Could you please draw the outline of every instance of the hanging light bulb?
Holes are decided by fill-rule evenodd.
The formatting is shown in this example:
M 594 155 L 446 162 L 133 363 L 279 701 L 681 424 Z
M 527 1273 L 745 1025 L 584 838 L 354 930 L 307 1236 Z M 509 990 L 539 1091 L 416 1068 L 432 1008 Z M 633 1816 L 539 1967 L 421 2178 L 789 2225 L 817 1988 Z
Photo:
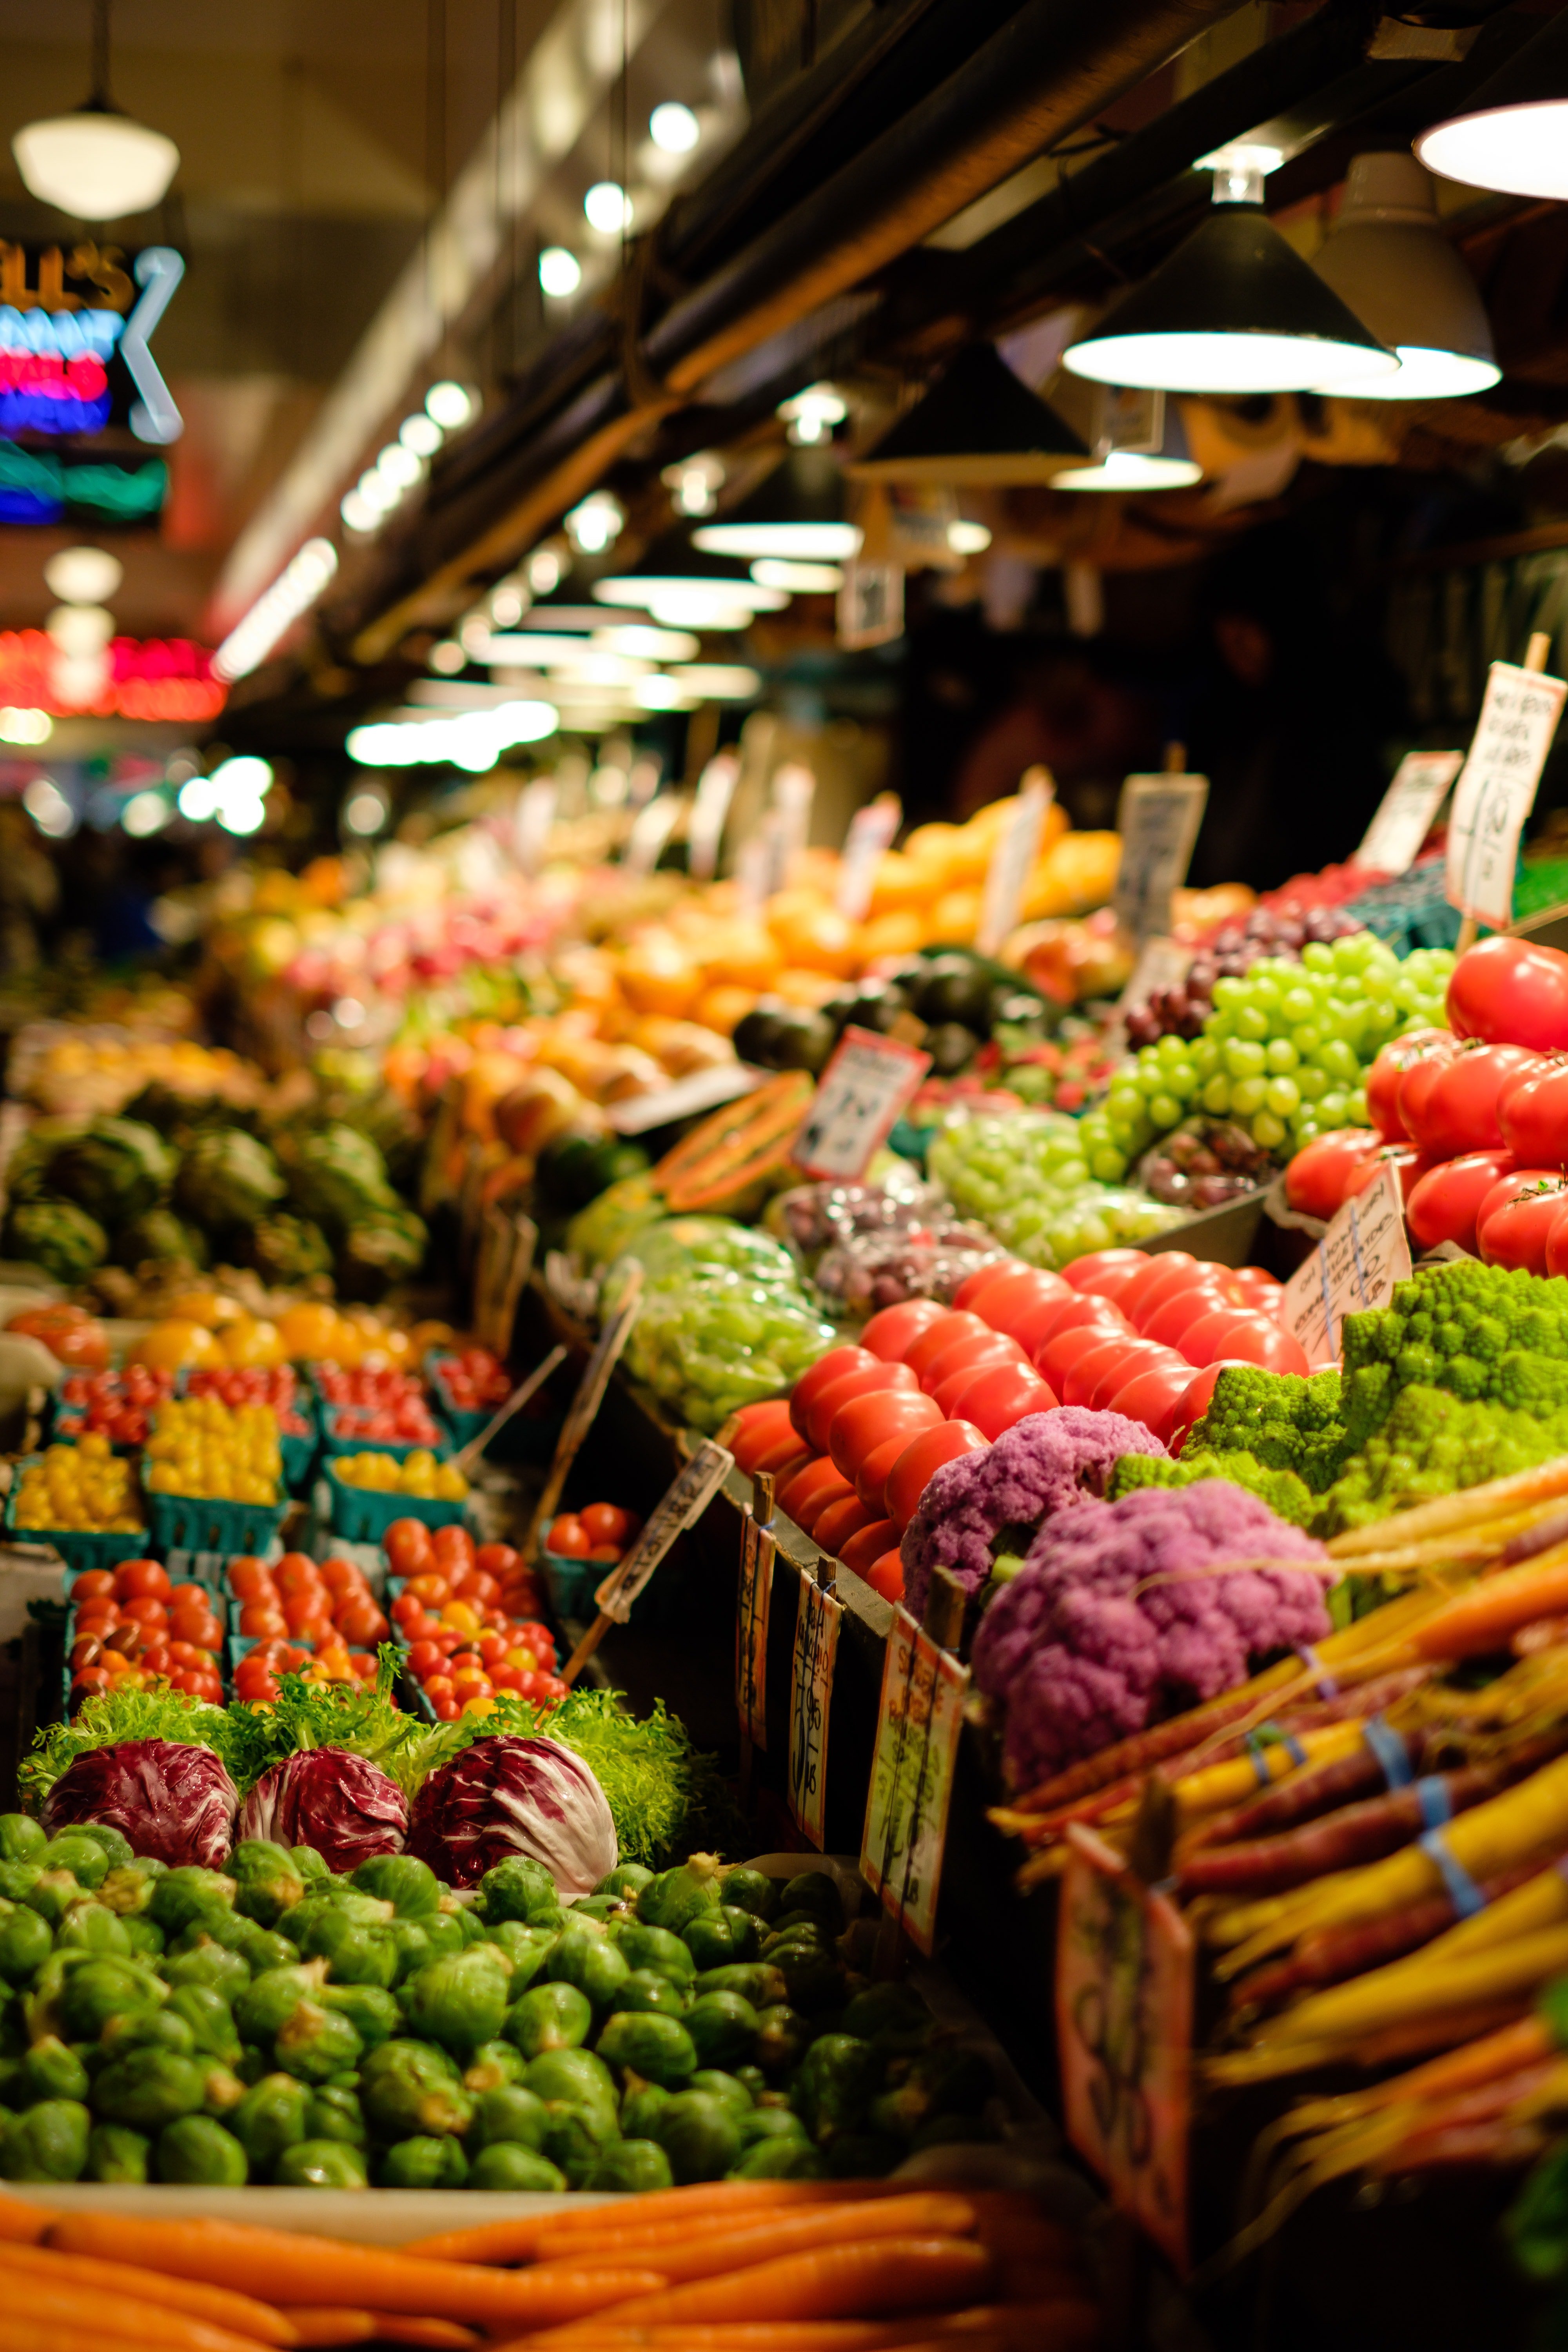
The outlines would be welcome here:
M 1163 392 L 1131 392 L 1116 387 L 1097 387 L 1095 457 L 1092 465 L 1067 469 L 1056 475 L 1053 488 L 1078 492 L 1145 493 L 1189 487 L 1202 479 L 1202 468 L 1192 457 L 1178 408 Z
M 169 137 L 131 119 L 116 109 L 109 93 L 109 0 L 94 0 L 92 93 L 74 112 L 28 122 L 13 135 L 12 147 L 23 182 L 32 195 L 78 219 L 104 223 L 143 212 L 161 201 L 179 166 L 179 149 Z
M 1312 389 L 1331 375 L 1345 387 L 1393 373 L 1398 362 L 1274 228 L 1262 210 L 1264 162 L 1248 152 L 1205 158 L 1215 167 L 1215 210 L 1148 279 L 1121 299 L 1091 333 L 1065 351 L 1063 362 L 1069 372 L 1090 380 L 1141 388 L 1226 394 L 1271 394 Z
M 1473 278 L 1440 231 L 1431 178 L 1411 156 L 1402 152 L 1361 155 L 1352 162 L 1336 227 L 1315 260 L 1318 274 L 1399 357 L 1395 374 L 1354 382 L 1346 387 L 1354 396 L 1390 400 L 1447 398 L 1482 391 L 1500 380 L 1490 326 Z M 1318 388 L 1331 392 L 1340 388 L 1336 379 L 1325 378 Z
M 1462 113 L 1432 126 L 1415 141 L 1415 154 L 1429 172 L 1482 189 L 1557 200 L 1568 197 L 1568 20 L 1555 14 L 1494 74 L 1476 89 Z

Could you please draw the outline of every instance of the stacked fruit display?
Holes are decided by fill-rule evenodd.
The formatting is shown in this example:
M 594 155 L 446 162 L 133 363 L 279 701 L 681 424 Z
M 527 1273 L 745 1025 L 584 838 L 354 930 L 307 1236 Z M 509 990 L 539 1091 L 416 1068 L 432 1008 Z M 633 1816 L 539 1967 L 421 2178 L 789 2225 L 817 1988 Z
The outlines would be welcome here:
M 150 1492 L 270 1506 L 278 1501 L 281 1477 L 278 1422 L 271 1406 L 257 1402 L 229 1406 L 214 1394 L 168 1400 L 160 1406 L 145 1450 L 144 1479 Z
M 491 1412 L 506 1400 L 513 1382 L 502 1360 L 487 1348 L 476 1347 L 436 1358 L 431 1366 L 432 1386 L 444 1409 L 461 1412 Z
M 1181 1220 L 1182 1210 L 1107 1178 L 1111 1168 L 1125 1174 L 1127 1160 L 1096 1139 L 1105 1129 L 1104 1118 L 1076 1120 L 1059 1112 L 991 1109 L 976 1104 L 952 1108 L 928 1146 L 927 1167 L 964 1216 L 976 1219 L 1017 1255 L 1041 1266 L 1060 1266 L 1085 1254 L 1147 1240 Z
M 1128 1043 L 1137 1049 L 1155 1044 L 1163 1035 L 1174 1034 L 1190 1041 L 1199 1037 L 1213 1014 L 1218 981 L 1244 977 L 1263 959 L 1299 964 L 1309 944 L 1330 942 L 1363 928 L 1326 902 L 1308 909 L 1289 903 L 1278 908 L 1261 902 L 1238 923 L 1225 923 L 1196 952 L 1183 982 L 1152 992 L 1147 1000 L 1131 1007 L 1125 1017 Z
M 122 1372 L 69 1373 L 61 1384 L 54 1426 L 57 1436 L 63 1442 L 76 1441 L 88 1433 L 106 1437 L 113 1446 L 130 1448 L 145 1444 L 157 1406 L 174 1393 L 174 1374 L 132 1364 Z
M 71 1711 L 95 1693 L 164 1685 L 216 1705 L 225 1694 L 218 1662 L 225 1631 L 207 1588 L 195 1581 L 174 1585 L 163 1565 L 149 1558 L 123 1561 L 114 1570 L 85 1570 L 77 1575 L 70 1587 L 71 1638 L 68 1657 Z
M 375 1646 L 389 1638 L 391 1629 L 361 1568 L 343 1558 L 330 1558 L 319 1566 L 305 1553 L 287 1552 L 271 1567 L 252 1555 L 237 1556 L 226 1564 L 225 1584 L 235 1608 L 237 1637 L 247 1645 L 234 1665 L 234 1691 L 239 1700 L 269 1704 L 279 1696 L 280 1674 L 298 1672 L 306 1682 L 374 1682 L 378 1671 Z
M 189 1397 L 215 1396 L 230 1408 L 258 1404 L 268 1406 L 274 1414 L 280 1435 L 309 1437 L 311 1424 L 298 1407 L 298 1379 L 290 1364 L 270 1366 L 198 1368 L 188 1375 L 184 1391 Z
M 544 1550 L 558 1559 L 590 1561 L 613 1566 L 618 1563 L 640 1532 L 641 1524 L 632 1513 L 615 1504 L 595 1501 L 578 1511 L 558 1514 L 549 1524 L 543 1536 Z
M 142 1508 L 131 1463 L 113 1454 L 108 1435 L 89 1432 L 73 1444 L 51 1444 L 41 1457 L 23 1465 L 11 1508 L 10 1524 L 19 1532 L 142 1533 Z
M 536 1615 L 542 1599 L 536 1583 L 513 1548 L 500 1543 L 476 1548 L 467 1531 L 458 1527 L 429 1529 L 417 1520 L 402 1520 L 389 1528 L 384 1549 L 397 1585 L 389 1611 L 409 1669 L 438 1721 L 493 1712 L 498 1692 L 548 1705 L 566 1696 L 566 1686 L 556 1675 L 554 1637 Z
M 428 1445 L 418 1445 L 401 1457 L 388 1451 L 364 1451 L 338 1457 L 331 1465 L 332 1475 L 344 1485 L 372 1492 L 401 1495 L 426 1501 L 462 1503 L 468 1495 L 468 1483 L 454 1462 L 439 1460 Z

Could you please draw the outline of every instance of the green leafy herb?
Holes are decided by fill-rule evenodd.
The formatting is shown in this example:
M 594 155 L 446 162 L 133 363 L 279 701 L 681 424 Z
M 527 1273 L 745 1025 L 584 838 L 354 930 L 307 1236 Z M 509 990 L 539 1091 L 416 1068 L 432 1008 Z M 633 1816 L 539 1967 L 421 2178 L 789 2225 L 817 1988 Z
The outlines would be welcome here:
M 48 1790 L 79 1755 L 121 1741 L 153 1739 L 208 1748 L 217 1755 L 242 1797 L 275 1757 L 267 1717 L 244 1706 L 219 1707 L 174 1690 L 139 1688 L 95 1694 L 84 1702 L 73 1720 L 41 1729 L 18 1772 L 19 1791 L 27 1809 L 35 1811 Z

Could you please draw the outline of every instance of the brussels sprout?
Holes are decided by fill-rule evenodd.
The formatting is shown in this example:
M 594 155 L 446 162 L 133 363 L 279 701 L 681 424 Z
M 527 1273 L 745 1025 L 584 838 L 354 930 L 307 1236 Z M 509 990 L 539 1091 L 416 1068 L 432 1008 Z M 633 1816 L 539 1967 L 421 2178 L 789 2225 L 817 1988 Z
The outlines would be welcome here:
M 584 1923 L 581 1928 L 568 1928 L 558 1939 L 544 1967 L 546 1980 L 572 1984 L 583 1991 L 601 2015 L 616 2006 L 616 1997 L 631 1972 L 629 1961 L 616 1945 Z
M 559 1908 L 557 1891 L 552 1876 L 544 1865 L 528 1857 L 515 1856 L 491 1868 L 479 1881 L 477 1904 L 489 1922 L 514 1919 L 526 1923 L 548 1922 Z
M 587 2189 L 642 2193 L 668 2188 L 674 2184 L 669 2160 L 664 2149 L 654 2139 L 640 2138 L 622 2140 L 600 2150 L 581 2186 Z
M 289 2074 L 275 2073 L 264 2076 L 248 2090 L 226 2117 L 226 2127 L 243 2148 L 253 2169 L 262 2173 L 285 2148 L 306 2137 L 306 2122 L 311 2094 Z
M 704 2092 L 685 2091 L 675 2095 L 655 2120 L 652 2132 L 668 2157 L 674 2180 L 680 2185 L 723 2178 L 741 2155 L 739 2117 L 731 2105 Z
M 753 2063 L 739 2063 L 732 2070 L 732 2077 L 745 2087 L 749 2097 L 754 2102 L 760 2097 L 771 2097 L 766 2078 L 760 2067 Z
M 454 1957 L 433 1961 L 410 1979 L 404 1990 L 405 2011 L 411 2032 L 417 2037 L 437 2042 L 445 2048 L 464 2053 L 499 2034 L 507 2012 L 509 1994 L 508 1974 L 498 1959 L 476 1948 Z
M 265 1930 L 251 1923 L 232 1948 L 245 1959 L 254 1978 L 275 1969 L 299 1964 L 300 1958 L 298 1947 L 279 1930 Z
M 690 1986 L 696 1975 L 696 1964 L 690 1952 L 679 1937 L 662 1928 L 638 1923 L 625 1927 L 616 1939 L 616 1947 L 632 1971 L 649 1969 L 667 1978 L 677 1986 Z
M 769 2005 L 759 2012 L 754 2053 L 755 2060 L 766 2072 L 775 2074 L 788 2071 L 799 2063 L 813 2036 L 806 2020 L 784 2002 Z
M 356 1890 L 377 1900 L 391 1903 L 397 1916 L 409 1920 L 437 1914 L 440 1897 L 439 1883 L 428 1864 L 411 1853 L 395 1853 L 369 1857 L 355 1869 L 352 1882 Z
M 731 2179 L 822 2179 L 827 2177 L 827 2166 L 803 2133 L 798 2137 L 786 2135 L 772 2136 L 751 2141 L 725 2177 Z
M 184 1984 L 173 1989 L 166 2009 L 159 2015 L 182 2021 L 189 2028 L 194 2048 L 216 2058 L 230 2066 L 237 2064 L 241 2053 L 241 2044 L 228 2003 L 216 1989 L 203 1984 Z
M 616 2129 L 605 2129 L 602 2116 L 586 2109 L 557 2103 L 550 2104 L 543 2155 L 563 2172 L 570 2188 L 581 2189 L 604 2147 L 619 2137 Z
M 771 1963 L 758 1960 L 728 1964 L 705 1970 L 696 1980 L 696 1995 L 722 1992 L 738 1994 L 758 2011 L 785 2000 L 788 1982 L 782 1971 Z
M 312 2138 L 294 2142 L 279 2156 L 273 2168 L 273 2182 L 279 2186 L 363 2189 L 370 2186 L 365 2158 L 357 2147 L 332 2138 Z
M 197 2113 L 206 2102 L 206 2074 L 195 2060 L 154 2045 L 139 2045 L 129 2050 L 101 2071 L 92 2087 L 93 2105 L 100 2117 L 153 2134 L 183 2115 Z
M 592 1920 L 597 1926 L 608 1927 L 635 1919 L 635 1912 L 629 1901 L 619 1896 L 596 1895 L 582 1898 L 574 1903 L 569 1915 L 572 1921 Z
M 96 2039 L 110 2018 L 126 2010 L 144 2008 L 162 1995 L 154 1978 L 131 1961 L 109 1959 L 87 1962 L 72 1969 L 66 1980 L 59 2000 L 61 2026 L 66 2037 L 74 2040 Z
M 719 1864 L 712 1855 L 693 1855 L 683 1864 L 659 1874 L 639 1892 L 637 1901 L 638 1919 L 647 1925 L 661 1927 L 678 1935 L 692 1916 L 719 1904 Z
M 621 1863 L 608 1874 L 593 1891 L 597 1895 L 612 1895 L 634 1900 L 645 1887 L 652 1883 L 655 1874 L 645 1866 L 633 1863 Z
M 744 2116 L 753 2111 L 751 2091 L 734 2074 L 710 2068 L 694 2071 L 687 2087 L 717 2098 L 738 2115 Z
M 585 2041 L 593 2024 L 593 2010 L 587 1996 L 573 1983 L 562 1982 L 533 1986 L 507 2013 L 504 2031 L 523 2054 L 531 2060 L 548 2051 L 578 2047 Z
M 484 1948 L 499 1951 L 506 1960 L 510 1975 L 511 1989 L 514 1999 L 531 1982 L 543 1966 L 555 1940 L 555 1935 L 509 1918 L 489 1927 Z
M 51 2098 L 12 2118 L 0 2140 L 0 2178 L 14 2181 L 70 2181 L 79 2179 L 86 2168 L 92 2119 L 86 2105 L 72 2100 Z
M 133 1958 L 153 1959 L 160 1958 L 165 1948 L 165 1939 L 162 1930 L 149 1920 L 136 1916 L 122 1920 L 130 1954 Z
M 700 1972 L 752 1958 L 759 1947 L 758 1925 L 749 1915 L 733 1907 L 717 1906 L 698 1914 L 680 1932 L 692 1955 Z
M 48 1843 L 47 1833 L 37 1821 L 23 1813 L 8 1812 L 0 1815 L 0 1862 L 10 1863 L 36 1860 Z
M 426 1937 L 430 1959 L 452 1957 L 467 1948 L 470 1941 L 482 1939 L 486 1932 L 485 1923 L 479 1918 L 476 1906 L 465 1906 L 423 1917 L 416 1923 L 390 1922 L 388 1932 L 395 1933 L 403 1926 L 416 1926 Z M 473 1930 L 470 1936 L 468 1924 L 471 1920 Z
M 48 1842 L 36 1857 L 42 1871 L 65 1870 L 76 1879 L 79 1888 L 95 1892 L 108 1874 L 110 1859 L 101 1844 L 80 1830 L 71 1828 Z
M 159 2181 L 184 2185 L 234 2187 L 246 2185 L 249 2168 L 244 2148 L 231 2132 L 207 2116 L 192 2115 L 167 2125 L 158 2136 L 154 2160 Z
M 192 1947 L 165 1958 L 160 1972 L 171 1988 L 182 1985 L 198 1985 L 215 1990 L 230 2002 L 251 1983 L 251 1970 L 242 1956 L 203 1932 Z
M 193 1926 L 215 1933 L 215 1925 L 231 1917 L 236 1882 L 222 1874 L 194 1865 L 182 1865 L 164 1874 L 155 1884 L 147 1907 L 153 1920 L 170 1937 Z
M 338 2084 L 321 2084 L 311 2092 L 306 2108 L 305 2138 L 336 2140 L 362 2148 L 367 2143 L 368 2135 L 356 2091 Z
M 788 2107 L 753 2107 L 738 2119 L 743 2150 L 763 2140 L 787 2140 L 798 2145 L 809 2145 L 808 2137 L 799 2116 Z
M 616 2136 L 616 2099 L 615 2083 L 605 2062 L 582 2048 L 549 2050 L 531 2060 L 523 2076 L 525 2086 L 547 2103 L 580 2109 L 592 2118 L 597 2138 L 607 2139 Z
M 237 2105 L 244 2095 L 247 2086 L 237 2074 L 221 2061 L 205 2056 L 196 2063 L 204 2065 L 205 2097 L 204 2107 L 207 2114 L 224 2117 Z
M 403 2016 L 394 1994 L 378 1986 L 355 1984 L 339 1985 L 330 1982 L 321 1989 L 319 1998 L 325 2006 L 340 2012 L 350 2020 L 366 2048 L 374 2047 L 399 2031 Z
M 842 2015 L 841 2027 L 846 2032 L 886 2049 L 913 2052 L 930 2038 L 932 2021 L 931 2012 L 913 1988 L 904 1983 L 890 1979 L 867 1985 L 850 2000 Z
M 626 2069 L 672 2090 L 680 2088 L 695 2072 L 697 2051 L 684 2025 L 673 2017 L 624 2011 L 613 2016 L 599 2035 L 595 2049 L 608 2065 Z
M 86 2067 L 75 2052 L 57 2036 L 47 2035 L 34 2042 L 22 2059 L 22 2081 L 27 2105 L 48 2100 L 84 2101 L 88 2095 L 89 2081 Z
M 9 1902 L 18 1903 L 26 1900 L 42 1874 L 36 1859 L 20 1859 L 14 1861 L 0 1861 L 0 1899 Z
M 423 2189 L 455 2189 L 466 2186 L 469 2177 L 468 2161 L 458 2139 L 447 2136 L 418 2135 L 407 2137 L 386 2148 L 377 2168 L 377 2185 L 385 2188 Z
M 290 1922 L 302 1954 L 326 1958 L 334 1982 L 391 1986 L 397 1971 L 399 1947 L 382 1921 L 356 1917 L 349 1903 L 327 1905 L 302 1906 Z
M 152 2144 L 144 2135 L 121 2126 L 96 2125 L 89 2134 L 84 2177 L 93 2181 L 141 2185 L 148 2180 Z
M 232 2005 L 236 2025 L 244 2041 L 260 2043 L 269 2042 L 301 2002 L 316 2000 L 321 1990 L 321 1970 L 302 1965 L 284 1966 L 261 1973 L 234 1999 Z
M 132 1946 L 123 1921 L 112 1911 L 96 1900 L 85 1899 L 70 1906 L 55 1934 L 56 1948 L 85 1951 L 100 1958 L 131 1958 Z
M 803 1872 L 785 1883 L 780 1893 L 779 1906 L 781 1916 L 795 1912 L 805 1912 L 819 1920 L 831 1937 L 842 1933 L 845 1925 L 842 1903 L 835 1877 L 826 1870 Z
M 147 2007 L 119 2012 L 105 2023 L 99 2045 L 110 2059 L 119 2057 L 132 2048 L 153 2047 L 163 2049 L 184 2057 L 193 2057 L 197 2046 L 193 2021 L 171 2005 L 163 2009 Z
M 488 2144 L 478 2152 L 468 2169 L 467 2185 L 470 2189 L 542 2192 L 559 2192 L 569 2186 L 565 2175 L 542 2154 L 515 2140 L 499 2140 Z
M 265 1929 L 273 1929 L 302 1900 L 307 1884 L 287 1850 L 265 1841 L 245 1840 L 235 1847 L 228 1859 L 228 1870 L 237 1882 L 234 1910 Z
M 723 1873 L 719 1881 L 720 1906 L 738 1907 L 760 1921 L 768 1921 L 775 1916 L 780 1907 L 778 1884 L 762 1873 L 746 1867 L 734 1867 Z
M 361 2070 L 361 2104 L 373 2134 L 388 2141 L 416 2137 L 463 2133 L 471 2121 L 472 2105 L 445 2052 L 426 2042 L 396 2037 L 368 2052 Z
M 548 2110 L 542 2101 L 519 2083 L 483 2092 L 475 2101 L 472 2122 L 466 2138 L 470 2155 L 497 2141 L 517 2141 L 536 2151 L 542 2148 L 549 2121 Z
M 700 1993 L 685 2013 L 684 2023 L 703 2064 L 723 2065 L 727 2061 L 752 2056 L 759 2029 L 758 2014 L 751 2003 L 736 1993 L 724 1992 Z
M 310 2082 L 320 2082 L 357 2063 L 364 2048 L 362 2038 L 351 2018 L 318 2000 L 301 2000 L 274 2037 L 274 2053 L 278 2066 Z
M 174 1956 L 203 1950 L 215 1944 L 228 1953 L 239 1956 L 241 1946 L 258 1931 L 255 1923 L 232 1909 L 215 1914 L 208 1919 L 189 1924 L 176 1935 L 166 1938 L 166 1949 Z
M 658 2085 L 641 2082 L 640 2078 L 633 2078 L 621 2102 L 619 2119 L 621 2131 L 626 2140 L 651 2138 L 656 2118 L 668 2104 L 673 2094 Z
M 303 1845 L 298 1845 L 289 1850 L 290 1858 L 302 1877 L 311 1883 L 323 1883 L 329 1881 L 332 1874 L 324 1858 L 316 1849 Z
M 667 1978 L 647 1969 L 631 1971 L 615 1998 L 615 2015 L 626 2012 L 650 2013 L 679 2018 L 688 2004 L 688 1996 Z
M 13 1985 L 29 1984 L 54 1948 L 50 1927 L 36 1910 L 19 1906 L 0 1918 L 0 1978 Z
M 865 2120 L 880 2063 L 871 2044 L 842 2032 L 819 2036 L 805 2053 L 792 2087 L 792 2101 L 814 2141 L 825 2147 L 844 2132 L 857 2132 Z
M 73 1905 L 79 1900 L 83 1889 L 73 1873 L 68 1869 L 55 1867 L 37 1869 L 30 1864 L 18 1866 L 32 1873 L 31 1883 L 20 1900 L 47 1921 L 52 1930 L 59 1926 Z
M 113 1864 L 98 1891 L 98 1899 L 123 1918 L 138 1917 L 147 1910 L 157 1878 L 165 1874 L 166 1866 L 146 1858 L 133 1857 L 125 1863 Z
M 522 2053 L 511 2042 L 494 2038 L 476 2048 L 464 2070 L 462 2077 L 465 2088 L 477 2096 L 481 2093 L 516 2082 L 520 2078 L 525 2063 Z
M 108 1822 L 83 1822 L 72 1824 L 71 1834 L 89 1839 L 102 1847 L 110 1870 L 129 1866 L 133 1861 L 133 1850 L 129 1840 L 119 1828 Z

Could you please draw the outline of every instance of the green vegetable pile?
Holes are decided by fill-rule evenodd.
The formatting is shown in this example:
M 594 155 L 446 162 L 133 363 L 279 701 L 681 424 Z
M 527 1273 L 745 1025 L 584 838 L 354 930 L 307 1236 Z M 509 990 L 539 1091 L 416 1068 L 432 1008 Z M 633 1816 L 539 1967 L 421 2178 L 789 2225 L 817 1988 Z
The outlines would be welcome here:
M 489 1872 L 471 1901 L 451 1895 L 414 1855 L 381 1855 L 336 1878 L 312 1851 L 244 1841 L 221 1872 L 138 1859 L 117 1829 L 85 1823 L 51 1839 L 26 1815 L 0 1816 L 0 2171 L 9 2180 L 528 2189 L 641 2189 L 715 2179 L 886 2174 L 914 2147 L 986 2136 L 980 2112 L 993 2087 L 984 2063 L 951 2046 L 908 1989 L 853 1979 L 837 1948 L 843 1922 L 835 1881 L 813 1871 L 784 1885 L 701 1853 L 661 1874 L 622 1863 L 590 1898 L 565 1913 L 542 1864 L 514 1857 Z
M 722 1217 L 689 1215 L 656 1222 L 637 1234 L 634 1249 L 646 1272 L 644 1303 L 626 1351 L 626 1369 L 692 1426 L 712 1432 L 743 1404 L 785 1391 L 834 1342 L 834 1328 L 811 1302 L 791 1254 L 773 1238 Z M 605 1277 L 603 1310 L 612 1309 L 629 1261 L 618 1260 Z

